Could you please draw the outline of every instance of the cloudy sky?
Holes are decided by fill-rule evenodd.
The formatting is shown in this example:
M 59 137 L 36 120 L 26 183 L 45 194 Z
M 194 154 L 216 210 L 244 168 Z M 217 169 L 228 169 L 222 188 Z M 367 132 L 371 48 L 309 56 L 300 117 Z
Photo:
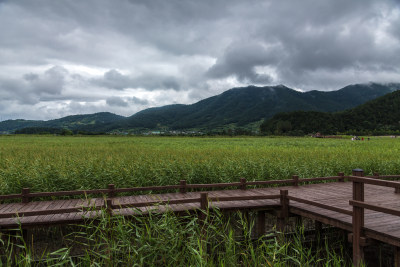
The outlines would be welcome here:
M 201 99 L 218 94 L 233 87 L 251 85 L 274 85 L 281 84 L 304 91 L 313 90 L 335 90 L 352 83 L 381 82 L 400 82 L 400 0 L 245 0 L 56 0 L 0 0 L 0 120 L 21 118 L 28 119 L 52 119 L 68 115 L 107 111 L 127 116 L 131 115 L 145 108 L 175 103 L 193 103 Z

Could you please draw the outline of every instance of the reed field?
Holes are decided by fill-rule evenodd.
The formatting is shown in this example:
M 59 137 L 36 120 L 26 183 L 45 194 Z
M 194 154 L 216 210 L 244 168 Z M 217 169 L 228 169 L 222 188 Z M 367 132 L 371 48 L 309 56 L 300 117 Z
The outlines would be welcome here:
M 304 234 L 304 227 L 298 227 L 289 238 L 280 233 L 272 233 L 258 239 L 254 239 L 251 234 L 254 227 L 254 220 L 247 220 L 239 211 L 228 216 L 217 210 L 207 214 L 205 223 L 201 227 L 196 216 L 176 216 L 172 213 L 156 214 L 151 214 L 147 216 L 138 216 L 133 220 L 120 216 L 110 217 L 105 213 L 95 225 L 92 220 L 84 225 L 73 226 L 72 231 L 63 236 L 63 244 L 52 248 L 38 248 L 39 245 L 28 242 L 22 238 L 21 232 L 17 231 L 15 235 L 5 235 L 0 240 L 0 266 L 178 266 L 272 266 L 276 267 L 285 266 L 351 266 L 349 256 L 342 246 L 343 240 L 336 236 L 328 238 L 318 238 L 308 241 Z M 51 233 L 54 239 L 58 231 L 53 229 Z
M 353 168 L 363 168 L 368 175 L 377 172 L 384 174 L 400 174 L 400 138 L 372 137 L 370 141 L 352 141 L 346 138 L 341 139 L 243 137 L 129 137 L 107 136 L 92 137 L 30 136 L 0 136 L 0 194 L 19 193 L 23 187 L 29 187 L 33 191 L 51 191 L 105 188 L 107 184 L 114 183 L 116 187 L 129 187 L 176 184 L 182 179 L 186 179 L 188 183 L 212 183 L 237 181 L 241 178 L 252 180 L 286 179 L 295 174 L 305 178 L 335 175 L 339 172 L 350 174 Z
M 240 177 L 252 180 L 289 179 L 295 174 L 305 178 L 337 175 L 338 171 L 350 174 L 353 168 L 363 168 L 368 175 L 377 172 L 384 174 L 400 174 L 400 138 L 373 137 L 368 141 L 352 141 L 348 138 L 332 139 L 269 137 L 162 137 L 100 136 L 93 137 L 75 136 L 66 137 L 56 136 L 0 136 L 0 194 L 19 193 L 23 187 L 30 187 L 32 191 L 51 191 L 104 188 L 111 183 L 118 187 L 178 184 L 180 179 L 185 179 L 190 183 L 213 183 L 238 181 Z M 351 266 L 351 260 L 344 241 L 337 238 L 322 240 L 322 245 L 315 240 L 310 243 L 301 231 L 287 240 L 272 230 L 272 235 L 255 240 L 251 235 L 254 221 L 249 221 L 239 213 L 227 217 L 217 210 L 209 214 L 205 228 L 200 227 L 197 216 L 190 215 L 178 217 L 168 213 L 151 216 L 138 216 L 132 220 L 117 216 L 101 218 L 95 225 L 90 221 L 62 234 L 61 245 L 52 248 L 37 242 L 25 242 L 18 230 L 11 235 L 5 234 L 0 239 L 0 265 L 35 266 L 247 266 Z M 50 237 L 52 233 L 45 230 Z

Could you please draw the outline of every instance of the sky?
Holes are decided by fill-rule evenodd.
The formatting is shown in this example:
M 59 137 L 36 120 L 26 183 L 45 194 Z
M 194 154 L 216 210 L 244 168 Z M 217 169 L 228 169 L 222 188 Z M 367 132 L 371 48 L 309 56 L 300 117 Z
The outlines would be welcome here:
M 48 120 L 76 114 L 85 114 L 107 111 L 128 117 L 143 109 L 170 104 L 190 104 L 232 88 L 251 85 L 264 86 L 283 84 L 291 88 L 304 91 L 315 90 L 327 91 L 339 89 L 349 84 L 375 82 L 400 82 L 400 0 L 245 0 L 81 0 L 0 0 L 0 120 L 15 119 L 33 119 Z

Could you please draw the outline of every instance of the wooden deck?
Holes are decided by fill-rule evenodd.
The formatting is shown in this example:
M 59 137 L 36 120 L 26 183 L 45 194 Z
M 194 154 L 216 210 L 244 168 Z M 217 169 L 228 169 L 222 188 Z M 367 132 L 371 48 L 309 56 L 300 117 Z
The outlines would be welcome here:
M 19 224 L 24 228 L 49 225 L 80 223 L 89 218 L 93 219 L 105 212 L 127 216 L 145 214 L 150 211 L 161 212 L 168 210 L 175 212 L 195 211 L 201 209 L 218 207 L 221 211 L 246 210 L 258 211 L 259 216 L 258 223 L 265 222 L 265 212 L 274 212 L 281 221 L 285 220 L 288 216 L 302 216 L 326 224 L 343 229 L 353 234 L 356 241 L 355 250 L 357 255 L 354 261 L 357 262 L 362 256 L 358 255 L 357 248 L 366 245 L 367 240 L 377 240 L 395 246 L 398 252 L 395 257 L 400 258 L 400 202 L 400 183 L 368 178 L 345 177 L 352 181 L 343 182 L 343 176 L 333 177 L 340 181 L 297 186 L 300 181 L 296 176 L 290 182 L 295 185 L 267 188 L 246 188 L 246 181 L 232 184 L 241 189 L 194 192 L 186 192 L 186 183 L 181 183 L 181 187 L 170 186 L 170 188 L 180 189 L 180 193 L 167 193 L 114 197 L 115 190 L 112 186 L 111 191 L 99 190 L 103 193 L 108 192 L 109 196 L 87 199 L 77 199 L 28 202 L 27 197 L 40 196 L 23 192 L 20 196 L 24 202 L 0 204 L 0 229 L 7 229 L 16 228 Z M 249 182 L 247 185 L 259 184 L 259 182 Z M 121 189 L 122 193 L 129 189 Z M 193 185 L 195 189 L 201 186 Z M 360 204 L 368 206 L 361 208 Z M 262 225 L 257 228 L 264 229 Z
M 239 190 L 208 191 L 208 198 L 237 197 L 248 197 L 264 195 L 278 195 L 282 189 L 288 190 L 290 196 L 292 196 L 351 211 L 353 207 L 348 203 L 352 198 L 352 182 L 335 182 L 331 183 L 317 184 L 299 186 L 293 186 Z M 395 245 L 400 247 L 400 217 L 375 211 L 365 210 L 365 236 Z M 58 214 L 41 215 L 6 218 L 0 218 L 0 228 L 16 228 L 20 222 L 23 227 L 43 225 L 78 223 L 83 221 L 87 218 L 93 218 L 100 215 L 101 210 L 82 212 L 69 212 Z M 69 200 L 39 201 L 35 202 L 0 204 L 0 216 L 5 213 L 38 212 L 54 209 L 88 208 L 103 205 L 104 198 L 96 198 L 88 200 L 75 199 Z M 290 213 L 322 222 L 352 232 L 352 216 L 344 214 L 307 204 L 290 201 L 289 208 Z M 210 201 L 210 207 L 217 207 L 222 210 L 276 210 L 280 208 L 280 199 L 266 199 L 264 200 Z M 400 210 L 400 194 L 395 194 L 392 188 L 370 185 L 365 185 L 365 192 L 369 202 L 391 208 Z M 139 202 L 166 201 L 173 199 L 188 199 L 200 197 L 200 192 L 189 192 L 187 193 L 175 193 L 119 197 L 112 200 L 115 205 Z M 200 209 L 200 203 L 184 203 L 182 204 L 160 205 L 136 208 L 114 209 L 113 212 L 129 216 L 140 212 L 145 213 L 150 210 L 162 212 L 167 209 L 178 212 Z

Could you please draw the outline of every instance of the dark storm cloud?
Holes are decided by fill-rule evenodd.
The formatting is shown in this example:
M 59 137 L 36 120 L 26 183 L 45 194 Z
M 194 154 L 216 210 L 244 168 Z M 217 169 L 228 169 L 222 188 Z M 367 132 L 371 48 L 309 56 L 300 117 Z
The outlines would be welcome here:
M 261 44 L 249 43 L 240 44 L 235 44 L 227 48 L 223 55 L 218 59 L 215 65 L 214 65 L 208 70 L 207 75 L 212 78 L 221 78 L 228 77 L 233 75 L 237 77 L 238 80 L 242 82 L 267 84 L 272 82 L 272 78 L 268 75 L 256 73 L 255 67 L 260 66 L 266 66 L 275 65 L 279 59 L 279 48 L 271 47 L 265 47 Z
M 43 117 L 78 112 L 87 113 L 105 108 L 128 115 L 150 105 L 173 103 L 190 103 L 221 92 L 235 86 L 244 86 L 250 84 L 271 85 L 280 83 L 305 90 L 317 89 L 326 90 L 337 89 L 351 83 L 400 81 L 400 2 L 393 0 L 304 0 L 300 1 L 288 0 L 277 1 L 261 0 L 202 0 L 168 0 L 98 0 L 76 1 L 29 0 L 9 1 L 0 0 L 0 107 L 9 106 L 12 113 L 19 109 L 31 114 L 37 111 Z
M 259 21 L 245 37 L 225 49 L 208 72 L 209 77 L 216 78 L 235 76 L 238 80 L 259 83 L 259 77 L 255 70 L 254 66 L 273 66 L 280 81 L 296 86 L 305 85 L 316 87 L 323 90 L 323 85 L 319 84 L 313 75 L 317 75 L 321 70 L 328 70 L 333 73 L 348 70 L 348 74 L 342 73 L 342 80 L 338 79 L 336 85 L 340 85 L 356 72 L 361 71 L 383 72 L 389 70 L 395 72 L 399 70 L 400 49 L 398 32 L 399 9 L 393 12 L 394 2 L 390 1 L 307 1 L 300 2 L 284 1 L 270 5 L 265 18 L 258 17 L 254 20 Z M 251 44 L 254 40 L 264 45 L 257 45 Z M 390 24 L 389 31 L 385 28 L 384 24 Z M 265 79 L 264 84 L 272 81 Z M 268 50 L 269 45 L 273 47 Z M 392 13 L 397 11 L 397 15 Z

